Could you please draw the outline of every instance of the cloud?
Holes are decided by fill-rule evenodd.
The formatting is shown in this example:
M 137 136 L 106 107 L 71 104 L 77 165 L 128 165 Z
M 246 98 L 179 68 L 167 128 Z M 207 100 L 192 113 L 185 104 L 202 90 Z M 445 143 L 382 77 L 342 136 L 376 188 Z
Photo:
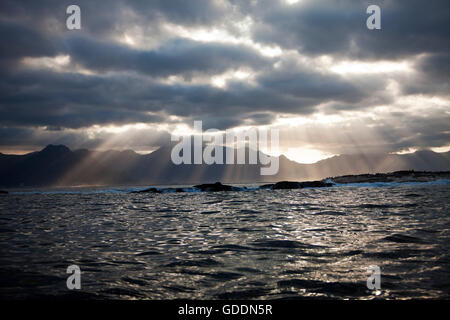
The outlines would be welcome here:
M 403 93 L 411 95 L 418 94 L 422 94 L 436 96 L 450 96 L 450 56 L 449 52 L 444 54 L 432 54 L 426 55 L 420 58 L 417 64 L 417 72 L 414 77 L 402 78 L 402 85 Z
M 176 39 L 164 44 L 156 50 L 137 50 L 122 45 L 97 41 L 85 38 L 71 37 L 65 41 L 66 49 L 63 53 L 70 55 L 74 62 L 94 71 L 132 71 L 147 74 L 154 77 L 164 77 L 175 75 L 191 76 L 196 73 L 217 74 L 230 70 L 244 67 L 253 68 L 263 68 L 270 63 L 269 59 L 263 57 L 253 49 L 243 46 L 229 45 L 217 43 L 205 43 L 184 39 Z
M 164 130 L 145 126 L 142 128 L 130 128 L 125 136 L 122 132 L 116 132 L 99 128 L 90 128 L 87 130 L 73 130 L 69 129 L 53 130 L 47 128 L 21 127 L 0 127 L 0 133 L 2 137 L 0 140 L 0 147 L 5 147 L 8 149 L 16 149 L 28 151 L 33 151 L 38 150 L 44 146 L 50 144 L 61 144 L 69 146 L 73 149 L 100 149 L 104 150 L 111 149 L 130 149 L 143 152 L 149 152 L 159 147 L 170 143 L 170 133 Z
M 447 0 L 432 0 L 425 4 L 420 0 L 406 1 L 387 0 L 383 1 L 363 1 L 345 0 L 341 1 L 319 0 L 304 0 L 293 6 L 288 6 L 281 1 L 264 2 L 271 10 L 267 10 L 257 7 L 252 9 L 258 21 L 253 29 L 253 35 L 256 40 L 270 44 L 275 44 L 287 49 L 294 49 L 304 54 L 313 55 L 329 54 L 360 59 L 401 59 L 408 56 L 426 53 L 441 53 L 450 51 L 450 43 L 446 40 L 449 36 L 450 22 L 448 18 L 450 11 Z M 366 8 L 373 4 L 381 6 L 382 12 L 382 31 L 371 31 L 366 28 Z
M 52 56 L 58 53 L 54 43 L 38 32 L 27 27 L 13 22 L 0 21 L 0 36 L 2 40 L 0 43 L 0 58 L 2 62 L 2 67 L 6 67 L 5 62 L 12 63 L 10 62 L 22 57 L 26 57 Z
M 280 140 L 284 149 L 302 146 L 312 146 L 314 149 L 333 154 L 339 154 L 391 152 L 407 151 L 411 149 L 425 149 L 449 145 L 450 137 L 448 126 L 450 115 L 443 111 L 427 110 L 422 115 L 400 112 L 393 115 L 389 111 L 384 116 L 382 122 L 377 121 L 377 117 L 370 113 L 353 118 L 347 119 L 343 118 L 338 121 L 325 121 L 306 123 L 297 125 L 293 124 L 277 126 L 280 130 Z
M 183 117 L 190 121 L 194 119 L 203 119 L 215 124 L 219 129 L 251 123 L 259 123 L 264 115 L 276 113 L 309 114 L 314 113 L 319 104 L 332 101 L 346 103 L 353 108 L 360 102 L 366 102 L 365 107 L 370 107 L 368 100 L 374 92 L 382 90 L 385 86 L 383 81 L 373 81 L 363 86 L 364 80 L 356 81 L 349 81 L 337 75 L 326 75 L 289 64 L 276 71 L 268 68 L 255 78 L 255 83 L 251 84 L 238 80 L 230 81 L 225 89 L 217 88 L 209 84 L 198 84 L 184 83 L 175 85 L 162 83 L 157 79 L 133 73 L 116 73 L 89 75 L 70 72 L 55 72 L 51 70 L 37 70 L 17 69 L 4 75 L 0 82 L 0 125 L 60 126 L 70 128 L 79 128 L 99 124 L 123 124 L 139 122 L 165 122 L 171 116 Z M 252 120 L 254 114 L 259 116 Z
M 82 30 L 70 31 L 65 28 L 66 7 L 73 2 L 52 0 L 40 1 L 5 0 L 0 2 L 0 129 L 0 145 L 5 147 L 36 146 L 57 142 L 75 146 L 147 147 L 145 134 L 159 137 L 149 145 L 162 144 L 176 124 L 192 125 L 193 120 L 203 120 L 205 128 L 224 129 L 241 126 L 276 126 L 279 119 L 286 117 L 308 119 L 336 116 L 341 119 L 338 123 L 316 121 L 295 129 L 281 128 L 290 134 L 282 135 L 285 146 L 309 145 L 328 154 L 369 150 L 399 151 L 410 148 L 437 147 L 450 145 L 448 119 L 450 66 L 449 19 L 450 8 L 446 1 L 432 0 L 424 4 L 419 0 L 401 1 L 303 0 L 291 5 L 282 0 L 238 1 L 231 0 L 167 1 L 114 0 L 110 1 L 78 0 L 82 15 Z M 368 4 L 379 4 L 382 9 L 382 30 L 372 32 L 365 27 Z M 165 133 L 133 128 L 137 123 L 166 128 Z M 99 130 L 109 126 L 126 128 L 126 132 L 115 133 Z M 407 68 L 378 70 L 383 63 Z

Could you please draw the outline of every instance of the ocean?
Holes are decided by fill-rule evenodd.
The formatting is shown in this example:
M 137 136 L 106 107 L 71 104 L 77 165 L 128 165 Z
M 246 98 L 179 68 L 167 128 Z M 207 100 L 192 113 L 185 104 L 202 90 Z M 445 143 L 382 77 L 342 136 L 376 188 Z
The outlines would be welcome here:
M 221 192 L 153 193 L 129 193 L 140 188 L 80 188 L 22 191 L 0 196 L 0 294 L 2 299 L 48 298 L 53 299 L 79 298 L 86 299 L 375 299 L 450 298 L 450 182 L 443 181 L 434 183 L 354 185 L 293 190 L 256 190 Z M 81 290 L 69 290 L 66 285 L 67 267 L 77 264 L 81 271 Z M 380 269 L 380 290 L 369 290 L 367 286 L 367 269 L 377 265 Z

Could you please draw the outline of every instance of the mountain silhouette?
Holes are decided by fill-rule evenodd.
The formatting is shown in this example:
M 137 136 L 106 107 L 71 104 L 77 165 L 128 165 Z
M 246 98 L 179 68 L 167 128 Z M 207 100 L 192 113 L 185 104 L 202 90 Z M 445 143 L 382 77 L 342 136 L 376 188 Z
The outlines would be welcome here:
M 73 151 L 63 145 L 49 145 L 42 150 L 23 155 L 12 155 L 0 154 L 0 188 L 25 187 L 99 185 L 186 185 L 221 181 L 225 183 L 250 183 L 273 182 L 288 180 L 302 181 L 315 180 L 336 176 L 370 173 L 382 173 L 403 170 L 436 171 L 450 171 L 450 152 L 438 153 L 431 151 L 420 151 L 410 154 L 369 154 L 341 155 L 319 161 L 313 164 L 301 164 L 290 160 L 283 155 L 279 156 L 279 172 L 272 176 L 264 176 L 260 175 L 261 164 L 209 165 L 203 164 L 199 165 L 173 164 L 171 160 L 171 146 L 164 146 L 149 154 L 141 155 L 131 150 L 119 151 L 94 151 L 83 149 Z

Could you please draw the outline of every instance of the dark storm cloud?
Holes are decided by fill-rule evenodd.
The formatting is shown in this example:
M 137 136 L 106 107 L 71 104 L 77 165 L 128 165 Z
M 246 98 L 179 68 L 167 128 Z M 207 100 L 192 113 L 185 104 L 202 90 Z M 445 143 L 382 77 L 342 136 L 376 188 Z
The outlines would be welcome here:
M 154 19 L 161 15 L 162 15 L 169 21 L 185 25 L 198 25 L 216 23 L 224 18 L 226 8 L 217 1 L 205 0 L 198 0 L 188 3 L 184 0 L 173 0 L 169 1 L 163 0 L 154 0 L 150 1 L 140 0 L 132 0 L 130 1 L 123 1 L 128 5 L 138 14 L 149 19 Z
M 174 39 L 164 44 L 156 50 L 138 50 L 119 44 L 86 37 L 70 36 L 62 39 L 43 34 L 24 26 L 0 21 L 0 35 L 3 40 L 0 45 L 0 59 L 18 60 L 24 57 L 37 57 L 61 55 L 69 55 L 74 63 L 88 68 L 95 71 L 130 71 L 146 73 L 153 76 L 159 76 L 180 75 L 189 76 L 189 74 L 202 73 L 216 74 L 241 67 L 264 68 L 265 65 L 270 65 L 271 59 L 261 56 L 257 51 L 246 46 L 229 45 L 218 43 L 206 43 L 183 39 Z
M 40 146 L 50 144 L 64 144 L 72 146 L 81 146 L 85 147 L 91 146 L 99 146 L 103 141 L 100 139 L 89 140 L 85 132 L 54 132 L 35 128 L 15 127 L 0 127 L 0 134 L 2 138 L 0 141 L 0 146 L 17 146 L 24 145 L 28 148 L 32 148 L 32 150 L 38 150 Z
M 205 119 L 213 117 L 217 118 L 214 122 L 218 129 L 241 124 L 248 120 L 252 121 L 253 114 L 259 114 L 259 119 L 254 119 L 255 124 L 261 120 L 261 114 L 279 112 L 298 114 L 307 114 L 313 112 L 316 105 L 328 99 L 355 101 L 367 96 L 364 92 L 341 79 L 340 86 L 347 86 L 346 91 L 327 88 L 332 84 L 331 78 L 316 76 L 308 80 L 306 76 L 295 84 L 300 91 L 304 87 L 310 92 L 304 96 L 295 92 L 287 93 L 285 88 L 267 80 L 268 75 L 264 75 L 266 82 L 261 79 L 261 84 L 256 86 L 240 82 L 230 82 L 227 89 L 216 88 L 208 85 L 179 85 L 162 84 L 150 78 L 131 74 L 126 75 L 120 74 L 92 76 L 73 73 L 59 73 L 41 70 L 31 71 L 22 70 L 4 74 L 0 82 L 0 125 L 11 125 L 60 126 L 70 128 L 78 128 L 98 124 L 122 124 L 140 122 L 159 122 L 168 121 L 163 115 L 174 115 L 190 118 Z M 324 98 L 320 93 L 321 85 L 324 89 Z M 285 81 L 293 81 L 290 77 Z M 162 114 L 155 117 L 154 113 Z M 326 81 L 331 82 L 325 86 Z
M 145 111 L 152 111 L 152 107 L 143 110 L 142 100 L 147 94 L 147 88 L 132 85 L 127 77 L 111 77 L 107 78 L 68 73 L 40 72 L 27 71 L 19 73 L 5 74 L 0 81 L 0 124 L 7 125 L 60 126 L 70 128 L 76 128 L 99 124 L 123 124 L 139 122 L 159 122 L 164 120 L 161 116 L 148 115 Z M 153 109 L 160 110 L 161 107 Z
M 388 153 L 408 150 L 409 148 L 423 149 L 446 146 L 450 140 L 450 132 L 448 132 L 448 123 L 450 123 L 450 116 L 442 111 L 428 112 L 424 115 L 412 115 L 407 112 L 397 114 L 390 119 L 381 122 L 375 119 L 369 119 L 362 117 L 355 119 L 349 119 L 345 124 L 339 123 L 320 123 L 306 124 L 298 129 L 292 129 L 280 130 L 280 140 L 290 147 L 310 145 L 319 150 L 333 154 L 365 153 L 382 152 Z
M 444 54 L 431 54 L 421 58 L 417 65 L 417 73 L 415 76 L 401 79 L 403 92 L 406 94 L 417 94 L 449 96 L 450 94 L 450 53 L 446 53 Z
M 145 22 L 150 25 L 168 21 L 173 23 L 192 26 L 199 25 L 210 25 L 224 20 L 229 14 L 229 7 L 216 1 L 206 0 L 198 0 L 187 2 L 183 0 L 113 0 L 103 1 L 81 0 L 74 1 L 66 0 L 42 0 L 38 1 L 20 0 L 1 0 L 0 5 L 0 18 L 18 20 L 42 29 L 50 28 L 49 20 L 54 19 L 55 27 L 65 27 L 66 9 L 69 5 L 75 4 L 83 8 L 83 29 L 90 33 L 104 34 L 116 32 L 119 28 Z
M 443 113 L 436 113 L 425 118 L 418 116 L 409 116 L 407 121 L 402 121 L 394 125 L 385 125 L 382 131 L 383 137 L 389 147 L 389 151 L 406 150 L 409 148 L 425 149 L 429 148 L 445 146 L 449 144 L 450 138 L 449 126 L 450 120 L 450 115 Z
M 205 25 L 218 22 L 225 17 L 224 7 L 213 1 L 205 0 L 193 1 L 188 4 L 184 1 L 137 1 L 79 1 L 75 3 L 82 8 L 82 30 L 76 34 L 67 30 L 65 24 L 67 6 L 74 2 L 64 1 L 41 1 L 37 2 L 21 1 L 4 1 L 0 6 L 0 17 L 5 20 L 0 22 L 0 34 L 4 40 L 1 46 L 2 57 L 19 59 L 23 57 L 52 56 L 59 54 L 69 54 L 74 62 L 94 70 L 104 71 L 127 70 L 146 73 L 157 76 L 163 76 L 194 73 L 220 73 L 227 70 L 245 66 L 261 68 L 271 61 L 247 46 L 228 45 L 217 43 L 205 43 L 179 38 L 170 38 L 155 50 L 138 50 L 111 41 L 112 36 L 116 37 L 135 25 L 144 26 L 150 35 L 165 22 L 187 26 Z
M 2 138 L 0 141 L 0 147 L 14 147 L 13 149 L 34 151 L 39 150 L 44 146 L 50 144 L 61 144 L 69 146 L 73 149 L 79 149 L 84 148 L 91 149 L 104 148 L 106 143 L 112 139 L 116 140 L 119 144 L 105 147 L 114 148 L 139 150 L 148 151 L 170 143 L 170 133 L 166 131 L 160 131 L 149 129 L 130 129 L 125 140 L 120 134 L 112 132 L 98 132 L 93 135 L 81 130 L 61 130 L 55 131 L 39 128 L 9 127 L 0 127 L 0 134 Z
M 321 108 L 322 112 L 332 114 L 348 111 L 369 111 L 373 106 L 395 104 L 396 97 L 387 89 L 391 79 L 399 82 L 401 94 L 422 94 L 444 98 L 449 93 L 450 7 L 446 1 L 400 1 L 304 0 L 292 6 L 281 0 L 241 1 L 124 0 L 104 1 L 79 0 L 75 2 L 51 0 L 42 1 L 2 0 L 0 4 L 0 105 L 0 145 L 61 143 L 94 147 L 102 144 L 109 136 L 88 137 L 83 128 L 95 125 L 146 123 L 153 124 L 174 122 L 172 117 L 191 125 L 193 120 L 204 120 L 204 128 L 224 129 L 241 125 L 263 125 L 272 123 L 279 114 L 309 115 Z M 388 120 L 396 119 L 420 133 L 417 137 L 387 123 L 378 124 L 379 134 L 392 150 L 422 145 L 441 146 L 449 143 L 448 122 L 438 122 L 439 117 L 419 118 L 406 111 L 400 120 L 393 115 Z M 305 62 L 298 62 L 298 57 L 315 58 L 325 54 L 336 60 L 353 60 L 416 59 L 413 75 L 340 75 L 329 70 L 319 70 Z M 207 32 L 214 27 L 226 30 L 236 36 L 245 35 L 240 26 L 246 16 L 254 22 L 249 31 L 254 44 L 279 46 L 284 50 L 280 56 L 268 58 L 249 43 L 202 42 L 184 38 L 170 27 L 181 27 L 187 32 L 192 28 L 204 28 Z M 70 64 L 57 70 L 43 67 L 30 67 L 23 64 L 23 58 L 51 58 L 59 55 L 70 55 Z M 82 31 L 68 31 L 65 26 L 66 9 L 69 4 L 78 4 L 82 9 Z M 252 74 L 250 80 L 229 79 L 223 89 L 208 84 L 212 77 L 230 71 L 243 69 Z M 368 4 L 379 4 L 382 9 L 382 31 L 370 31 L 365 27 Z M 136 37 L 140 46 L 128 46 L 120 41 L 128 32 Z M 167 81 L 169 76 L 177 76 L 184 81 Z M 89 70 L 91 74 L 79 73 L 81 68 Z M 329 146 L 330 150 L 339 150 L 339 146 Z M 362 123 L 355 131 L 362 132 Z M 312 135 L 319 137 L 318 128 Z M 140 141 L 137 133 L 132 139 Z M 351 136 L 349 131 L 341 136 Z
M 132 71 L 146 73 L 153 76 L 186 75 L 197 73 L 215 74 L 242 67 L 262 68 L 269 63 L 270 59 L 263 57 L 253 49 L 243 46 L 226 45 L 218 43 L 205 43 L 188 40 L 176 39 L 165 44 L 156 50 L 137 50 L 121 45 L 96 41 L 91 39 L 81 38 L 71 38 L 66 41 L 66 49 L 65 53 L 70 55 L 76 63 L 93 70 L 104 71 Z
M 12 22 L 0 21 L 0 59 L 9 61 L 26 56 L 30 57 L 49 56 L 53 56 L 58 52 L 53 42 L 38 32 L 25 26 Z
M 284 48 L 295 49 L 302 53 L 313 55 L 323 54 L 340 55 L 348 58 L 369 59 L 397 59 L 423 53 L 442 53 L 450 51 L 450 7 L 447 0 L 432 0 L 425 2 L 420 0 L 402 1 L 391 0 L 377 1 L 343 0 L 339 1 L 323 0 L 304 0 L 293 6 L 288 6 L 279 1 L 265 1 L 270 10 L 263 10 L 259 7 L 252 8 L 258 22 L 253 31 L 255 39 L 266 43 L 279 45 Z M 366 28 L 366 7 L 374 4 L 380 6 L 382 11 L 381 20 L 382 31 L 371 31 Z
M 277 69 L 271 70 L 260 75 L 257 80 L 262 87 L 269 89 L 284 95 L 290 95 L 302 99 L 312 99 L 326 102 L 331 100 L 338 101 L 342 103 L 357 103 L 375 94 L 381 95 L 381 91 L 385 90 L 386 82 L 382 78 L 378 77 L 364 75 L 345 78 L 337 74 L 329 73 L 324 73 L 312 70 L 306 65 L 300 65 L 288 59 L 284 59 Z
M 421 60 L 419 66 L 419 70 L 434 79 L 448 80 L 450 75 L 450 53 L 448 52 L 445 54 L 439 54 L 431 55 L 426 57 Z

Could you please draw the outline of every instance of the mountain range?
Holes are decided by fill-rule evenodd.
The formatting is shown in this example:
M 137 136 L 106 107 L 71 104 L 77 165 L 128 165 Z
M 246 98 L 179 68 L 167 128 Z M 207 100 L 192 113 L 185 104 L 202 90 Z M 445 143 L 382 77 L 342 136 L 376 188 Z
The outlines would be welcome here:
M 276 175 L 268 176 L 260 176 L 260 164 L 251 165 L 247 164 L 236 165 L 190 165 L 184 164 L 176 165 L 171 162 L 171 146 L 164 146 L 151 153 L 143 155 L 130 150 L 122 151 L 94 151 L 83 149 L 73 151 L 63 145 L 49 145 L 42 150 L 22 155 L 12 155 L 0 154 L 0 188 L 101 185 L 183 185 L 221 181 L 225 183 L 249 183 L 272 182 L 287 180 L 301 181 L 322 179 L 328 177 L 369 173 L 382 173 L 403 170 L 434 171 L 450 171 L 450 152 L 440 153 L 426 150 L 408 154 L 366 154 L 340 155 L 310 164 L 301 164 L 288 159 L 283 154 L 279 158 L 279 171 Z

